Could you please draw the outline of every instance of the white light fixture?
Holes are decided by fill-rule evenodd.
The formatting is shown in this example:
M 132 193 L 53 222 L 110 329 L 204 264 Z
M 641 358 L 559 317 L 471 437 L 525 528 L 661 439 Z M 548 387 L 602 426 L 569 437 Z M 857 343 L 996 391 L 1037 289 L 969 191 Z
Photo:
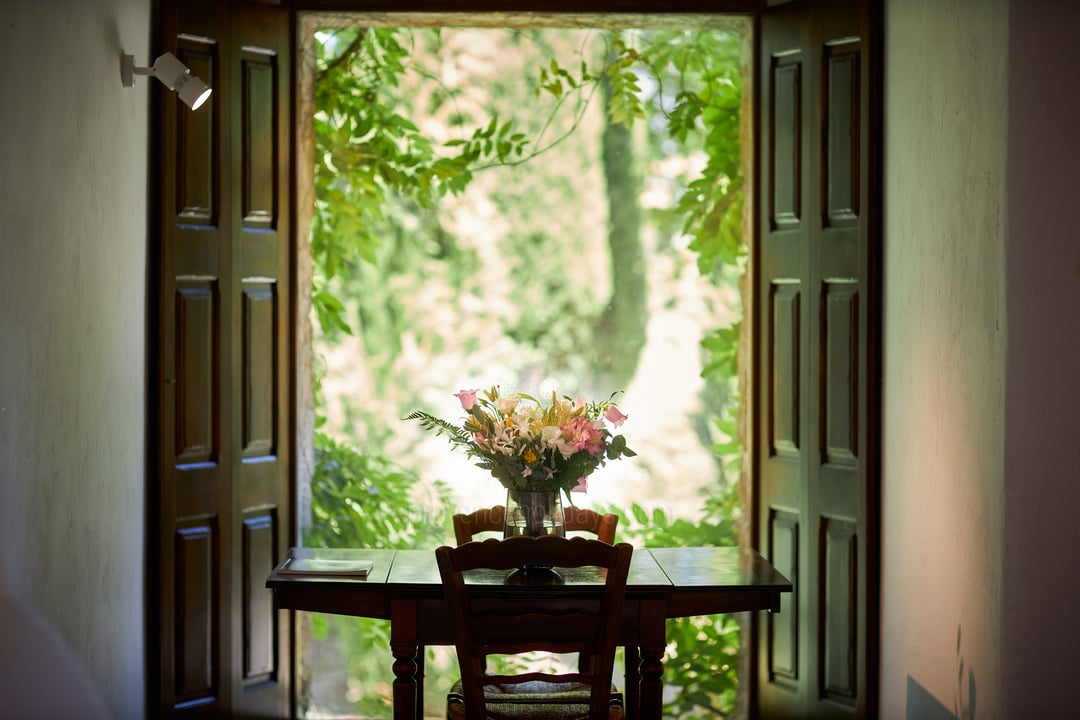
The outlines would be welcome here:
M 212 90 L 199 78 L 191 74 L 189 68 L 171 53 L 166 52 L 157 58 L 152 67 L 141 67 L 134 65 L 134 55 L 123 55 L 121 70 L 123 87 L 134 87 L 134 75 L 153 75 L 171 90 L 177 92 L 181 100 L 192 110 L 198 109 L 210 97 Z

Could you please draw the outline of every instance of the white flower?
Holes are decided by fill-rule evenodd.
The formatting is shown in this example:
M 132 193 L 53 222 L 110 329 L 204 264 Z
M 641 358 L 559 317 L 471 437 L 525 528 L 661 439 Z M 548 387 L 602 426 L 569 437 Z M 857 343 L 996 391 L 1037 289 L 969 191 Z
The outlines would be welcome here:
M 561 436 L 561 427 L 552 425 L 542 427 L 541 434 L 542 442 L 548 447 L 557 447 L 557 444 Z
M 495 408 L 504 415 L 509 416 L 513 414 L 519 402 L 519 397 L 515 395 L 509 395 L 511 396 L 500 397 L 495 400 L 494 403 Z

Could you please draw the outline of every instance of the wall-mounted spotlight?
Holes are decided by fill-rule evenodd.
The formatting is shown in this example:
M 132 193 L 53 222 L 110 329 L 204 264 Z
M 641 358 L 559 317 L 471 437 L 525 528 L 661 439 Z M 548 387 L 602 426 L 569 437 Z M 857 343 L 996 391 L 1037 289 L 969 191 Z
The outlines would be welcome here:
M 123 87 L 134 87 L 134 75 L 152 75 L 178 94 L 180 99 L 192 110 L 198 109 L 210 97 L 212 90 L 199 78 L 191 74 L 189 68 L 171 53 L 167 52 L 157 58 L 151 67 L 141 67 L 134 65 L 134 55 L 123 55 L 121 70 Z

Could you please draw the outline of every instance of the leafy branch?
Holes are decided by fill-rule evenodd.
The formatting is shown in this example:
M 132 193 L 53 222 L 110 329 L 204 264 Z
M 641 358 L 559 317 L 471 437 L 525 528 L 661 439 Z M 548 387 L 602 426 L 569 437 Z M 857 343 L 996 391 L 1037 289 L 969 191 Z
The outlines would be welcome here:
M 444 436 L 454 445 L 459 446 L 470 451 L 472 447 L 472 436 L 462 428 L 443 419 L 423 411 L 414 411 L 402 419 L 419 421 L 419 426 L 424 430 L 434 432 L 438 436 Z

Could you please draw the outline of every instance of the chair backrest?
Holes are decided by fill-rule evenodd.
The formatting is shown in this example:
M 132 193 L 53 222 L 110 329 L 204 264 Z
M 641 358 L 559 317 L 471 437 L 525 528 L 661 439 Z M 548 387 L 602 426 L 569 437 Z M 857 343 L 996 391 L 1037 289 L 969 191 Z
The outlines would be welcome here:
M 480 508 L 469 514 L 456 514 L 452 517 L 456 543 L 459 545 L 472 541 L 475 535 L 482 532 L 500 532 L 504 531 L 505 515 L 505 506 L 497 505 L 489 508 Z
M 619 516 L 612 514 L 601 514 L 589 509 L 572 506 L 566 506 L 564 510 L 564 523 L 566 531 L 579 531 L 592 533 L 596 535 L 598 540 L 610 544 L 615 544 L 615 534 Z
M 456 514 L 452 517 L 456 543 L 460 545 L 473 540 L 475 535 L 482 532 L 503 532 L 505 517 L 505 506 L 497 505 L 489 508 L 481 508 L 469 514 Z M 611 514 L 601 514 L 589 509 L 568 506 L 563 509 L 565 527 L 566 531 L 587 532 L 595 534 L 598 539 L 609 544 L 614 544 L 618 516 Z
M 609 544 L 598 540 L 549 536 L 534 538 L 523 536 L 466 543 L 457 547 L 441 546 L 435 552 L 454 628 L 467 720 L 485 718 L 484 685 L 511 685 L 535 681 L 581 683 L 590 686 L 590 719 L 607 718 L 614 656 L 632 550 L 628 543 Z M 574 585 L 578 592 L 558 603 L 551 603 L 551 587 L 545 586 L 540 593 L 532 592 L 527 583 L 496 585 L 494 594 L 492 578 L 505 578 L 507 574 L 483 574 L 484 582 L 466 585 L 464 572 L 485 569 L 504 572 L 525 565 L 561 568 L 601 568 L 595 577 L 603 583 L 601 592 L 588 592 L 589 585 Z M 560 653 L 589 653 L 592 666 L 585 671 L 558 674 L 535 672 L 512 675 L 487 675 L 484 667 L 486 655 L 527 653 L 533 651 Z M 474 591 L 486 592 L 487 597 L 474 597 Z

